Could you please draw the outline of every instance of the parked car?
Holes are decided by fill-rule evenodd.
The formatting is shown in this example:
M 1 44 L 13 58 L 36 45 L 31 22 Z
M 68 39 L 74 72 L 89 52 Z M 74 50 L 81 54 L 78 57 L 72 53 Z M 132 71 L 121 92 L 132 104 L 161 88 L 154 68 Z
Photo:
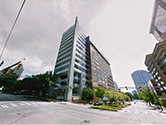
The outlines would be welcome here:
M 111 102 L 107 101 L 104 103 L 107 105 L 111 104 Z
M 96 101 L 94 104 L 94 106 L 98 106 L 103 104 L 103 102 L 101 101 Z

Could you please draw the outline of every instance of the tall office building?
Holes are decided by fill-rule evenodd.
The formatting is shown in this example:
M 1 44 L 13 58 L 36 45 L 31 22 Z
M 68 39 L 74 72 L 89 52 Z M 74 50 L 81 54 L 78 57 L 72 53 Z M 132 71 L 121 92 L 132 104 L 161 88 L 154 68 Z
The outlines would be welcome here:
M 72 101 L 72 99 L 81 99 L 82 92 L 83 88 L 91 87 L 94 91 L 96 86 L 101 86 L 106 89 L 114 89 L 113 80 L 111 72 L 110 65 L 108 61 L 104 56 L 94 45 L 84 33 L 83 33 L 78 21 L 77 17 L 76 16 L 75 24 L 63 33 L 61 41 L 54 71 L 58 76 L 59 78 L 59 84 L 61 84 L 61 90 L 57 90 L 59 89 L 57 88 L 54 89 L 54 96 L 55 94 L 58 98 L 58 91 L 60 91 L 62 97 L 63 95 L 63 99 L 68 101 Z
M 150 33 L 152 33 L 156 39 L 160 42 L 164 40 L 166 40 L 166 0 L 155 0 L 153 14 L 151 25 L 150 29 Z
M 131 75 L 135 85 L 135 87 L 138 93 L 140 92 L 139 86 L 140 87 L 142 88 L 148 85 L 148 82 L 151 78 L 152 80 L 152 78 L 149 72 L 148 72 L 144 70 L 138 70 L 134 72 L 131 74 Z
M 150 73 L 155 81 L 166 94 L 166 89 L 165 91 L 164 86 L 166 86 L 166 0 L 155 0 L 154 8 L 153 13 L 152 21 L 150 31 L 158 41 L 158 42 L 155 46 L 153 53 L 149 54 L 147 54 L 145 60 L 145 64 L 147 67 Z

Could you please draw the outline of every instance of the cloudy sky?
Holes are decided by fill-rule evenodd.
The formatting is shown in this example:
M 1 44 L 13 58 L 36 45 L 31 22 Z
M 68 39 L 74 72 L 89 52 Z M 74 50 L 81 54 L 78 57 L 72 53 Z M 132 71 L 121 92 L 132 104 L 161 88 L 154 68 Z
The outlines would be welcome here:
M 28 75 L 43 73 L 49 70 L 53 70 L 55 64 L 62 34 L 69 27 L 74 24 L 75 18 L 77 15 L 80 24 L 85 34 L 90 35 L 91 39 L 109 60 L 110 62 L 114 80 L 118 83 L 119 86 L 134 86 L 131 74 L 136 70 L 147 70 L 147 69 L 144 63 L 146 54 L 152 53 L 154 47 L 157 42 L 153 36 L 149 33 L 153 9 L 154 4 L 154 0 L 27 0 L 10 38 L 1 60 L 6 61 L 1 67 L 1 69 L 6 67 L 18 61 L 23 57 L 27 58 L 23 63 L 24 69 L 23 76 Z M 8 35 L 23 1 L 24 0 L 0 0 L 0 53 L 1 53 Z

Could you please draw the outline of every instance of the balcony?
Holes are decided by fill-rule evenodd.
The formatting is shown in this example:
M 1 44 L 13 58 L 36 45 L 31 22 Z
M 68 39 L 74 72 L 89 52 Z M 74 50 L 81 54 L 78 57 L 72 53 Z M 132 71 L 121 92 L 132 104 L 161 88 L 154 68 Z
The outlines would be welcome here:
M 61 79 L 60 82 L 67 82 L 67 78 L 63 79 Z
M 74 87 L 79 87 L 79 84 L 78 83 L 74 83 L 73 86 Z

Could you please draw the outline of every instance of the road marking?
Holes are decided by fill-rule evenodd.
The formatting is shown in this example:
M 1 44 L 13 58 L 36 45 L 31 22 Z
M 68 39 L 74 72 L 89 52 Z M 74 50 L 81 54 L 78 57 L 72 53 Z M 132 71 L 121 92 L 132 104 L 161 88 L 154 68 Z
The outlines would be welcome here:
M 26 105 L 22 103 L 18 103 L 20 104 L 19 105 L 24 106 Z
M 144 112 L 142 113 L 147 115 L 147 112 Z
M 132 121 L 133 124 L 136 117 L 136 115 L 135 115 Z
M 31 104 L 35 105 L 39 105 L 37 103 L 33 102 L 31 102 Z
M 10 104 L 14 107 L 18 107 L 18 105 L 11 103 Z
M 127 113 L 131 113 L 130 109 L 129 111 L 128 109 Z
M 0 105 L 4 108 L 8 108 L 8 106 L 6 105 Z
M 23 103 L 27 105 L 32 105 L 30 103 L 24 102 Z
M 136 109 L 135 114 L 139 114 L 139 111 L 137 110 Z

